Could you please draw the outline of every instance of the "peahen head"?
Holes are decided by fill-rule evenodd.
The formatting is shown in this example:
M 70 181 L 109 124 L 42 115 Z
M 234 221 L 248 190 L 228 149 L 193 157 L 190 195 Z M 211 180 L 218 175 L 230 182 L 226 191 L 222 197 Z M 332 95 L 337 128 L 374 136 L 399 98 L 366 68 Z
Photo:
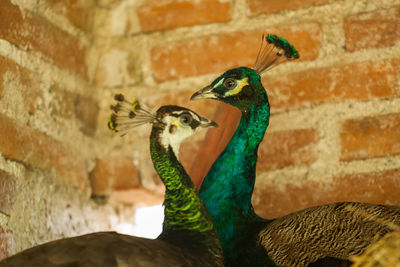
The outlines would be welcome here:
M 177 156 L 180 145 L 185 139 L 194 134 L 196 130 L 203 128 L 214 128 L 218 126 L 215 122 L 200 116 L 196 113 L 186 108 L 170 105 L 166 105 L 168 106 L 163 106 L 158 109 L 156 115 L 156 120 L 153 125 L 153 129 L 157 129 L 156 133 L 159 141 L 166 149 L 170 145 Z
M 158 142 L 167 150 L 170 145 L 176 155 L 178 155 L 179 147 L 182 142 L 201 128 L 219 127 L 215 122 L 200 116 L 195 112 L 183 107 L 171 105 L 162 106 L 154 113 L 149 111 L 140 104 L 137 100 L 131 101 L 127 101 L 122 94 L 117 94 L 114 98 L 118 103 L 110 107 L 114 111 L 109 119 L 108 126 L 113 132 L 125 135 L 127 131 L 136 126 L 149 123 L 153 124 L 153 132 L 156 136 Z
M 254 68 L 241 67 L 229 70 L 220 76 L 208 86 L 192 95 L 191 100 L 202 99 L 216 99 L 237 107 L 243 111 L 246 111 L 250 105 L 265 102 L 267 101 L 265 91 L 261 83 L 260 74 L 285 61 L 299 58 L 299 54 L 293 46 L 283 38 L 275 35 L 262 35 L 262 43 L 255 63 Z

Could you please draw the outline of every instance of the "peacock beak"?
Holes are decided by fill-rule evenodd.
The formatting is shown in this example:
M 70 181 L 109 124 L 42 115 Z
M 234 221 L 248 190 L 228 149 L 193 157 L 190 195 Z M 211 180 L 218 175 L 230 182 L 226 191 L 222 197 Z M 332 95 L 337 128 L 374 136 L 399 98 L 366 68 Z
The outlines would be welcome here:
M 207 99 L 216 99 L 218 98 L 216 94 L 212 91 L 214 87 L 208 86 L 204 88 L 195 93 L 191 96 L 190 100 Z

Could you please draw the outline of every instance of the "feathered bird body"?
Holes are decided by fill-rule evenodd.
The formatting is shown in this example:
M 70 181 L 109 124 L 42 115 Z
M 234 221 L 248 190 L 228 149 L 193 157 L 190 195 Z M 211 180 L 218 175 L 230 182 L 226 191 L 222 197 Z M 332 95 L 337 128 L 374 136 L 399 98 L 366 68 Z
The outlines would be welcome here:
M 264 71 L 285 60 L 299 57 L 297 51 L 283 38 L 272 35 L 263 36 L 263 42 L 255 64 L 254 70 L 244 67 L 228 70 L 209 85 L 193 95 L 192 100 L 205 98 L 218 100 L 239 108 L 242 116 L 236 131 L 227 146 L 214 163 L 204 180 L 200 190 L 200 194 L 214 220 L 223 248 L 226 266 L 306 266 L 314 262 L 323 265 L 327 263 L 348 264 L 349 257 L 363 251 L 372 241 L 371 237 L 376 235 L 381 236 L 389 230 L 379 223 L 361 219 L 358 213 L 371 212 L 379 218 L 389 218 L 394 223 L 399 224 L 400 207 L 351 203 L 343 203 L 319 206 L 270 221 L 261 218 L 255 214 L 251 202 L 255 180 L 258 145 L 262 140 L 269 123 L 269 107 L 267 94 L 261 83 L 260 74 Z M 344 212 L 351 207 L 354 212 Z M 354 241 L 340 242 L 349 238 Z
M 124 235 L 113 232 L 102 232 L 58 240 L 37 246 L 17 254 L 0 262 L 0 266 L 5 267 L 35 266 L 83 266 L 87 267 L 110 266 L 204 266 L 223 266 L 222 250 L 216 229 L 209 214 L 192 181 L 179 161 L 175 153 L 184 139 L 191 135 L 199 128 L 216 127 L 216 123 L 200 116 L 185 108 L 174 106 L 163 106 L 154 114 L 141 108 L 137 101 L 128 102 L 122 105 L 125 101 L 123 95 L 117 95 L 116 100 L 120 102 L 111 108 L 116 112 L 110 117 L 109 126 L 114 132 L 126 131 L 135 126 L 146 123 L 152 123 L 153 127 L 150 139 L 151 156 L 156 170 L 166 187 L 163 231 L 159 237 L 154 240 Z
M 262 224 L 259 224 L 265 221 L 255 214 L 251 202 L 251 196 L 253 191 L 255 179 L 255 171 L 257 159 L 257 149 L 264 136 L 265 131 L 269 124 L 270 110 L 267 94 L 263 88 L 256 88 L 245 84 L 242 89 L 244 94 L 252 95 L 257 94 L 256 98 L 259 102 L 248 102 L 246 98 L 240 99 L 232 99 L 232 101 L 243 101 L 238 106 L 242 112 L 242 117 L 237 129 L 229 143 L 225 149 L 214 163 L 206 177 L 201 187 L 200 194 L 214 219 L 223 248 L 225 257 L 233 259 L 235 262 L 237 257 L 243 257 L 245 253 L 237 253 L 245 248 L 243 244 L 252 240 L 256 240 L 257 230 Z M 219 83 L 223 79 L 229 79 L 233 77 L 239 80 L 248 79 L 247 83 L 252 84 L 260 84 L 260 76 L 253 70 L 245 67 L 241 67 L 236 71 L 228 71 L 214 81 L 211 85 L 212 87 Z M 254 253 L 259 253 L 257 248 L 254 252 L 246 251 L 247 257 L 251 258 Z M 255 227 L 249 227 L 249 222 L 253 222 Z M 256 247 L 254 244 L 248 248 Z M 250 228 L 255 231 L 249 231 Z
M 396 206 L 378 205 L 363 203 L 342 202 L 313 207 L 294 213 L 290 214 L 266 224 L 259 233 L 259 241 L 266 250 L 275 263 L 281 266 L 305 266 L 320 259 L 329 258 L 335 258 L 347 261 L 350 255 L 359 255 L 371 244 L 375 242 L 385 235 L 395 229 L 394 225 L 400 226 L 400 207 Z
M 157 172 L 160 176 L 166 188 L 165 199 L 163 204 L 165 208 L 165 218 L 163 224 L 163 230 L 158 239 L 165 240 L 173 244 L 192 251 L 196 251 L 204 257 L 212 257 L 221 253 L 221 249 L 216 230 L 211 217 L 206 208 L 203 201 L 200 196 L 188 174 L 178 160 L 171 146 L 163 147 L 161 139 L 164 131 L 174 131 L 170 129 L 165 129 L 165 124 L 156 122 L 153 127 L 150 139 L 150 149 L 155 168 Z M 192 123 L 195 123 L 194 128 L 198 126 L 197 122 L 193 120 Z M 170 105 L 164 108 L 171 108 Z M 187 109 L 182 109 L 181 113 Z M 177 109 L 177 107 L 172 108 Z
M 92 267 L 107 266 L 135 266 L 139 267 L 158 266 L 168 266 L 172 267 L 179 266 L 216 266 L 209 263 L 208 259 L 203 261 L 188 250 L 185 250 L 181 247 L 175 246 L 162 240 L 141 238 L 119 234 L 114 232 L 99 232 L 80 236 L 63 239 L 54 241 L 25 250 L 22 254 L 17 254 L 0 262 L 0 266 L 9 267 L 22 267 L 28 266 L 37 267 L 41 266 L 45 267 L 84 266 Z

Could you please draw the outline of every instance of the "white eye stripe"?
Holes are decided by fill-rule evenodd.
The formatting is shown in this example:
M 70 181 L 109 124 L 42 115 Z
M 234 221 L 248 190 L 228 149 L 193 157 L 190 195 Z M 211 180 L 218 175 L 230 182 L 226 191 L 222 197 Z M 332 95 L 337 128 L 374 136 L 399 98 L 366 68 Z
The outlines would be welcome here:
M 221 85 L 225 80 L 225 78 L 223 79 L 221 79 L 218 83 L 213 86 L 213 88 L 215 88 Z
M 195 120 L 200 121 L 200 117 L 196 114 L 190 111 L 189 112 Z
M 189 110 L 184 110 L 180 111 L 176 111 L 172 112 L 172 114 L 179 116 L 183 113 L 189 113 L 192 117 L 194 119 L 198 121 L 200 121 L 200 117 L 195 113 Z

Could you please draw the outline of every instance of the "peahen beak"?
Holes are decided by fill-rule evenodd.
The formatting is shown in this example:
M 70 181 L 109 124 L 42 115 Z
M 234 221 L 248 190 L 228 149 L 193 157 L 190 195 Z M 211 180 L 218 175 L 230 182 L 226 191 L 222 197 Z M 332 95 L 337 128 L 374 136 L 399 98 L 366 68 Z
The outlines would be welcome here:
M 217 128 L 220 126 L 215 122 L 213 121 L 203 117 L 200 117 L 200 127 L 205 128 Z
M 212 91 L 214 87 L 208 86 L 204 88 L 195 93 L 191 96 L 190 100 L 207 99 L 216 99 L 218 98 L 216 94 Z

